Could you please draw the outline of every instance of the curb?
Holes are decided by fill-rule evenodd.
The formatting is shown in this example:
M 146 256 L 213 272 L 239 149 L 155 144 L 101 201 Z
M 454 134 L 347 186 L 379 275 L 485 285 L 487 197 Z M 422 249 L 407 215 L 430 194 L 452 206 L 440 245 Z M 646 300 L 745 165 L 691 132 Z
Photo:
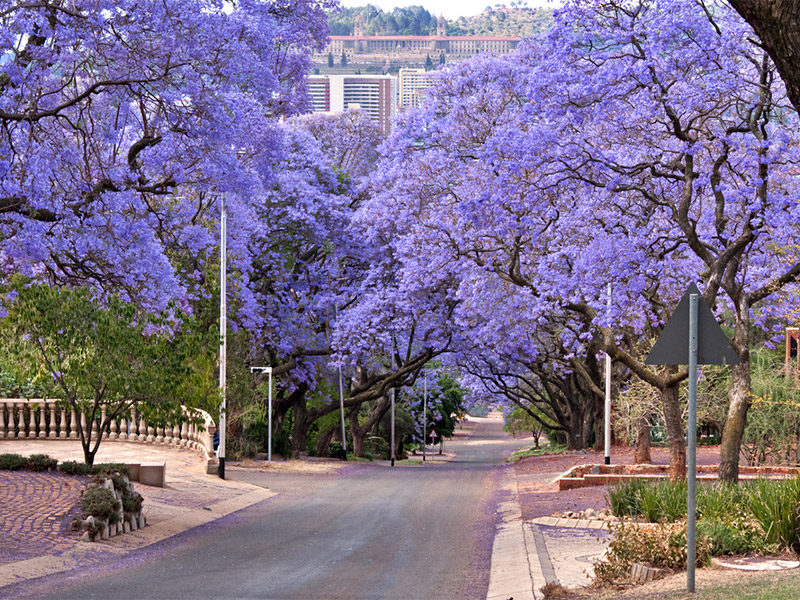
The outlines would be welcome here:
M 594 519 L 580 519 L 557 517 L 539 517 L 528 521 L 531 523 L 555 527 L 567 528 L 590 529 L 602 529 L 609 530 L 609 525 L 607 521 Z
M 512 465 L 503 476 L 500 489 L 510 493 L 511 498 L 498 506 L 498 512 L 501 516 L 494 539 L 491 558 L 490 577 L 486 600 L 507 600 L 512 597 L 516 600 L 535 600 L 534 580 L 545 581 L 538 561 L 531 562 L 533 556 L 538 560 L 538 555 L 529 552 L 529 548 L 535 549 L 535 542 L 524 526 L 519 505 L 516 476 Z

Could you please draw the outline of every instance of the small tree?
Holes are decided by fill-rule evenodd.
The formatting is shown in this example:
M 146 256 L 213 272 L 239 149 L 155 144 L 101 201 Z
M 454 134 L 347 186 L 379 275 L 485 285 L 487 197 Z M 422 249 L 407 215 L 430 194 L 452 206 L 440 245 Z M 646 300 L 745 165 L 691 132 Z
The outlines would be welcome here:
M 112 296 L 102 304 L 86 289 L 60 289 L 38 284 L 24 285 L 20 279 L 4 300 L 7 315 L 3 330 L 15 336 L 15 343 L 8 346 L 23 373 L 41 382 L 42 388 L 62 399 L 66 407 L 85 414 L 89 425 L 84 428 L 79 420 L 75 423 L 83 448 L 86 463 L 92 465 L 103 435 L 113 421 L 126 414 L 133 407 L 151 424 L 158 425 L 183 418 L 181 405 L 177 394 L 186 373 L 181 345 L 172 341 L 166 332 L 168 323 L 165 316 L 144 313 L 131 304 Z M 98 423 L 96 434 L 92 430 L 92 423 Z
M 341 62 L 341 67 L 346 67 L 348 63 L 347 57 L 345 51 L 342 52 L 340 63 Z
M 433 63 L 431 58 L 429 54 L 427 56 L 426 54 L 425 69 L 427 71 L 429 71 L 433 69 Z
M 334 66 L 334 58 L 332 52 L 329 52 L 327 61 L 328 63 L 328 67 L 331 68 Z
M 513 435 L 525 433 L 530 433 L 534 439 L 534 448 L 540 448 L 540 438 L 544 434 L 546 429 L 542 422 L 547 420 L 546 416 L 533 405 L 524 409 L 521 407 L 517 407 L 510 413 L 506 417 L 503 429 L 507 432 Z M 538 418 L 534 418 L 531 413 L 536 413 Z

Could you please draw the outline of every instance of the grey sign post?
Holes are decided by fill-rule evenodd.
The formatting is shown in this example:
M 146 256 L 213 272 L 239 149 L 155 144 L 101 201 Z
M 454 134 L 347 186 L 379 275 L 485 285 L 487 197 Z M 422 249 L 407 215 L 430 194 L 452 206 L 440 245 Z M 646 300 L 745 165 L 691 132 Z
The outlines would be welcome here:
M 738 364 L 739 359 L 719 325 L 709 307 L 702 298 L 698 288 L 691 283 L 647 358 L 645 362 L 652 365 L 684 365 L 688 355 L 688 386 L 687 463 L 688 494 L 687 501 L 687 591 L 692 594 L 695 590 L 696 534 L 696 438 L 697 424 L 696 407 L 697 385 L 697 364 Z

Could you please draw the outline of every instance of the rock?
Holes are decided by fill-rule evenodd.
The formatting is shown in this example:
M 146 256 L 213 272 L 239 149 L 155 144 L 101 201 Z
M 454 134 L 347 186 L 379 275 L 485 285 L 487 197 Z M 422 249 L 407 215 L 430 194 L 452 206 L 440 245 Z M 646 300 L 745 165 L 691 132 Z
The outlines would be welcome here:
M 591 467 L 589 471 L 590 474 L 600 474 L 601 470 L 600 469 L 600 465 L 595 465 Z
M 127 521 L 126 520 L 123 524 L 123 533 L 130 533 L 131 531 L 131 524 Z
M 91 542 L 92 541 L 92 537 L 89 531 L 85 531 L 83 535 L 81 537 L 81 541 L 87 542 Z
M 595 510 L 591 508 L 588 508 L 584 513 L 584 517 L 587 519 L 594 519 L 598 516 Z
M 137 523 L 139 528 L 144 528 L 146 524 L 146 520 L 144 516 L 140 514 L 138 518 L 138 523 Z
M 101 535 L 101 539 L 108 539 L 110 536 L 110 529 L 108 524 L 104 522 L 102 529 Z

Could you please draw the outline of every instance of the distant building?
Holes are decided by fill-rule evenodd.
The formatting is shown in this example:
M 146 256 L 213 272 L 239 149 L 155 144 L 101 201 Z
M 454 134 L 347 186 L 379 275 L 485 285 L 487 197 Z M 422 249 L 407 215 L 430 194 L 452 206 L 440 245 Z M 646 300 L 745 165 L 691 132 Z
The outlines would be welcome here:
M 380 126 L 382 133 L 388 133 L 391 128 L 391 120 L 397 111 L 397 78 L 384 75 L 314 75 L 308 77 L 308 89 L 312 99 L 313 112 L 332 113 L 339 113 L 351 108 L 359 108 Z
M 400 68 L 398 77 L 399 83 L 399 106 L 400 110 L 422 106 L 425 92 L 432 84 L 431 74 L 424 69 L 416 68 Z
M 362 55 L 429 55 L 434 58 L 444 54 L 446 59 L 462 59 L 483 53 L 501 55 L 513 52 L 522 38 L 515 36 L 447 36 L 446 31 L 446 20 L 440 15 L 437 24 L 436 35 L 426 36 L 365 36 L 362 15 L 357 15 L 354 22 L 354 34 L 350 36 L 330 36 L 329 44 L 321 54 L 326 56 L 330 52 L 337 56 L 343 53 L 350 59 Z

